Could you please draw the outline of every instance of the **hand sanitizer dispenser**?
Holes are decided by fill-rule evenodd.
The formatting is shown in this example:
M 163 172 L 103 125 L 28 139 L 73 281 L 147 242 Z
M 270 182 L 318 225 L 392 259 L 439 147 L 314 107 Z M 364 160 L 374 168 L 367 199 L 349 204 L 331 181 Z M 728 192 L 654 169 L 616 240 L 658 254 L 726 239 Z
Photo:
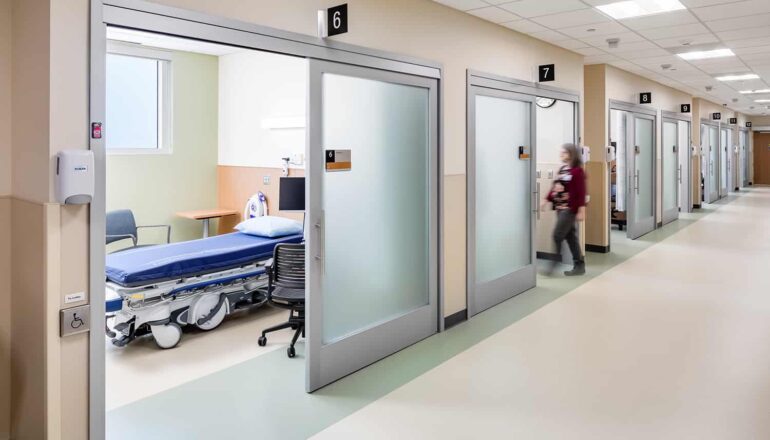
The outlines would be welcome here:
M 56 198 L 59 203 L 66 204 L 87 204 L 92 201 L 94 192 L 94 159 L 93 152 L 89 150 L 65 150 L 58 153 L 56 159 L 56 171 L 55 186 Z

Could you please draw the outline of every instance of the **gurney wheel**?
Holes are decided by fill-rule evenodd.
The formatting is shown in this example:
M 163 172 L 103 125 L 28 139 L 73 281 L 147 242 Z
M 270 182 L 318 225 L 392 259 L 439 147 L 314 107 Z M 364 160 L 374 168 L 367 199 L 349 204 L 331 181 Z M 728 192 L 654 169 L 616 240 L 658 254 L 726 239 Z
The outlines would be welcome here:
M 267 340 L 265 336 L 260 336 L 258 339 L 258 345 L 261 346 L 265 346 L 267 342 Z
M 164 325 L 156 326 L 152 326 L 152 334 L 157 346 L 163 349 L 169 349 L 175 347 L 181 339 L 182 333 L 181 327 L 176 322 Z
M 289 358 L 294 358 L 296 354 L 295 349 L 294 347 L 290 346 L 287 350 L 287 354 Z

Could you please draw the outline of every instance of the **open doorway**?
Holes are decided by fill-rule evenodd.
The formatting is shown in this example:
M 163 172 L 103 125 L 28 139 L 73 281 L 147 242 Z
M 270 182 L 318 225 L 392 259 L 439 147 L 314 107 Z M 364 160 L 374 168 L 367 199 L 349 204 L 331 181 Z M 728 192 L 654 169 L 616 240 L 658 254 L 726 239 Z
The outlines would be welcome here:
M 656 112 L 630 104 L 610 101 L 609 124 L 610 154 L 609 160 L 610 184 L 610 242 L 626 239 L 635 239 L 655 229 L 656 225 L 656 174 L 655 170 L 656 156 Z
M 108 318 L 105 334 L 92 334 L 92 431 L 96 439 L 103 435 L 105 409 L 123 406 L 141 407 L 141 398 L 281 349 L 288 371 L 301 364 L 305 373 L 291 376 L 289 386 L 312 392 L 439 331 L 438 98 L 440 68 L 429 62 L 402 61 L 395 56 L 340 44 L 319 51 L 318 41 L 282 32 L 271 41 L 271 30 L 244 25 L 234 43 L 230 31 L 241 24 L 234 22 L 216 32 L 219 20 L 207 24 L 183 20 L 186 11 L 165 9 L 163 15 L 137 9 L 126 15 L 121 6 L 103 6 L 113 13 L 93 31 L 92 119 L 106 134 L 93 137 L 97 168 L 104 172 L 92 209 L 92 285 L 95 322 Z M 252 396 L 267 401 L 276 396 Z

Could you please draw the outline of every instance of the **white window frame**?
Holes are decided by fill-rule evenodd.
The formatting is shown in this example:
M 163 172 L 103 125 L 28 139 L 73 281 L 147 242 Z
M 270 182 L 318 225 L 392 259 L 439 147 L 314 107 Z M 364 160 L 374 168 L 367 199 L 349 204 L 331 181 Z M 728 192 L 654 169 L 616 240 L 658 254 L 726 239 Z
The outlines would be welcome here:
M 107 53 L 111 54 L 150 59 L 159 61 L 158 102 L 158 148 L 151 149 L 147 148 L 105 148 L 107 155 L 169 155 L 173 153 L 173 53 L 169 51 L 116 41 L 107 41 Z M 109 139 L 109 119 L 105 125 L 105 134 Z

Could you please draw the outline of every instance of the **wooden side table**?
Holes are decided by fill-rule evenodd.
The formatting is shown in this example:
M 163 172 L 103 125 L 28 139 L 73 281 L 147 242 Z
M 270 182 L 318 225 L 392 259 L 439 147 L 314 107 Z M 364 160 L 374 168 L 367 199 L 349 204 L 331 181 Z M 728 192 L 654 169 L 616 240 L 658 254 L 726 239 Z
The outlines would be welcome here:
M 216 209 L 199 210 L 178 212 L 177 211 L 176 215 L 183 218 L 202 221 L 203 228 L 202 233 L 203 238 L 209 237 L 210 220 L 214 218 L 219 218 L 238 214 L 236 210 L 216 208 Z

